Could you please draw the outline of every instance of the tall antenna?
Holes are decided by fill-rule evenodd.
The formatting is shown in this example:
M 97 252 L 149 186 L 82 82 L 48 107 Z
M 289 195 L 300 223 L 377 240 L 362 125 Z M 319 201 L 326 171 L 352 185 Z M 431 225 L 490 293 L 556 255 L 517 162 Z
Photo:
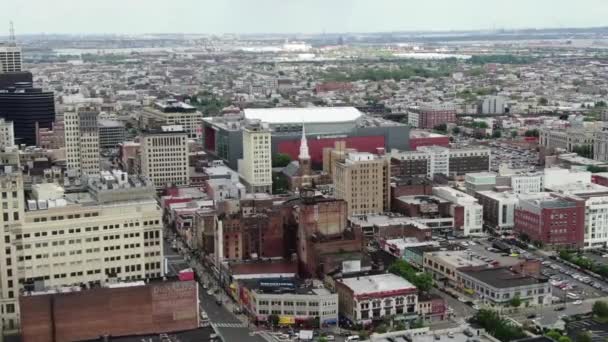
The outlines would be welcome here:
M 15 44 L 16 42 L 14 27 L 13 21 L 10 21 L 9 34 L 9 42 Z

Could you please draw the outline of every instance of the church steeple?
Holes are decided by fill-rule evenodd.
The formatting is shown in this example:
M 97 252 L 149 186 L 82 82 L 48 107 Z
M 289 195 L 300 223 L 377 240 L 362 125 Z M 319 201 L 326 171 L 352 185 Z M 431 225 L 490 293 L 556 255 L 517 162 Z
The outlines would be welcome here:
M 309 150 L 307 141 L 305 133 L 305 128 L 303 124 L 302 129 L 302 133 L 299 157 L 298 155 L 299 160 L 303 160 L 304 159 L 309 160 L 310 158 Z

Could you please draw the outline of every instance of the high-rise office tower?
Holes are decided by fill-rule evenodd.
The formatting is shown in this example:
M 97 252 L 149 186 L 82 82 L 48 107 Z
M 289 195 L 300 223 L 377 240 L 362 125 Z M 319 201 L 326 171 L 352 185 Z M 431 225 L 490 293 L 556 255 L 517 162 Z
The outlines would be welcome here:
M 7 121 L 1 118 L 0 119 L 0 149 L 4 149 L 6 147 L 10 147 L 15 145 L 14 138 L 14 127 L 12 122 L 11 121 Z
M 17 82 L 11 86 L 0 90 L 0 117 L 13 122 L 15 135 L 15 140 L 16 144 L 36 145 L 37 126 L 40 128 L 52 128 L 52 124 L 55 119 L 55 109 L 54 96 L 53 92 L 46 92 L 39 88 L 34 88 L 30 82 Z
M 16 46 L 12 44 L 2 44 L 0 47 L 0 73 L 11 72 L 18 72 L 22 71 L 22 52 L 21 47 Z
M 139 158 L 140 173 L 148 178 L 154 183 L 157 188 L 162 188 L 168 185 L 187 185 L 189 181 L 188 146 L 188 134 L 181 125 L 174 125 L 172 126 L 163 126 L 159 129 L 145 131 L 140 137 L 141 148 Z
M 271 132 L 263 123 L 258 120 L 249 120 L 246 124 L 243 130 L 243 159 L 239 161 L 239 171 L 249 192 L 263 192 L 270 193 L 272 190 L 272 170 L 271 139 Z
M 72 171 L 80 175 L 89 175 L 98 174 L 100 170 L 99 137 L 98 121 L 97 121 L 99 112 L 96 108 L 85 106 L 78 106 L 67 110 L 64 114 L 65 136 L 67 167 L 67 171 Z

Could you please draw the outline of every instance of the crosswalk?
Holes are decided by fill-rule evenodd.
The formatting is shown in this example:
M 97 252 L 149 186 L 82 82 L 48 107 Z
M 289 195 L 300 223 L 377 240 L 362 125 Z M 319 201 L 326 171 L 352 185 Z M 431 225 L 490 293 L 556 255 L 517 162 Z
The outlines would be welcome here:
M 214 326 L 220 328 L 245 328 L 249 326 L 245 323 L 240 322 L 238 323 L 219 323 L 215 322 L 217 323 L 213 323 Z

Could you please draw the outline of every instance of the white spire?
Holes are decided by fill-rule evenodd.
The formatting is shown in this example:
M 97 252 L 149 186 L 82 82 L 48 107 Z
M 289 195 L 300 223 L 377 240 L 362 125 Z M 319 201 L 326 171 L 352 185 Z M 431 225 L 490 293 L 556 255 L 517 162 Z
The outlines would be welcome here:
M 309 150 L 305 133 L 305 128 L 303 124 L 302 129 L 302 135 L 301 140 L 299 157 L 298 157 L 300 160 L 305 159 L 310 159 Z

